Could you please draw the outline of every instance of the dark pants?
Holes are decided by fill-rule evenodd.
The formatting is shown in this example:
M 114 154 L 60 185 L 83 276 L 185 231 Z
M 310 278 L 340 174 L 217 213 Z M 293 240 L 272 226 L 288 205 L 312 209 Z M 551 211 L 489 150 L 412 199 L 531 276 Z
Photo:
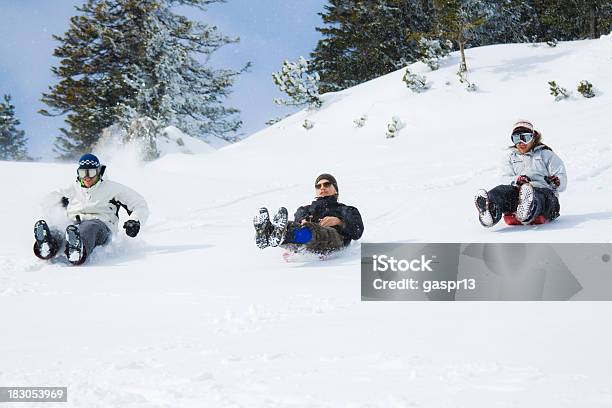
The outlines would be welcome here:
M 324 227 L 316 223 L 307 222 L 302 225 L 296 222 L 290 221 L 287 227 L 287 232 L 284 243 L 280 247 L 296 251 L 302 249 L 319 254 L 326 254 L 345 247 L 345 241 L 341 234 L 334 228 L 330 227 Z M 293 240 L 294 230 L 303 227 L 308 228 L 312 234 L 312 239 L 307 243 L 295 243 Z
M 519 200 L 519 187 L 508 185 L 499 185 L 488 192 L 489 200 L 500 210 L 502 214 L 515 214 Z M 534 199 L 536 207 L 536 215 L 542 215 L 549 221 L 556 219 L 560 214 L 560 204 L 553 190 L 545 188 L 534 187 Z
M 95 247 L 103 245 L 110 241 L 111 235 L 112 235 L 110 230 L 104 222 L 97 220 L 87 220 L 83 221 L 77 225 L 83 246 L 83 250 L 82 261 L 84 261 L 88 255 L 92 253 Z M 65 247 L 65 234 L 57 229 L 51 229 L 51 240 L 49 243 L 52 251 L 50 255 L 44 258 L 40 254 L 36 244 L 34 247 L 34 252 L 37 257 L 45 259 L 51 258 L 57 254 L 61 248 Z

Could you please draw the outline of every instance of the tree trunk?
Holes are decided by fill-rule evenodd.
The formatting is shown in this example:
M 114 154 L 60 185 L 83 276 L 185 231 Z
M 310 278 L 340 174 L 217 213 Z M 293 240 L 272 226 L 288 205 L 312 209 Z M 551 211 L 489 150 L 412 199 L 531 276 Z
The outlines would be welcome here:
M 467 66 L 465 54 L 465 48 L 466 40 L 463 31 L 463 27 L 461 27 L 460 30 L 458 37 L 458 42 L 460 50 L 461 57 L 460 68 L 459 67 L 460 72 L 467 72 Z
M 589 6 L 589 21 L 590 37 L 591 39 L 595 39 L 597 38 L 596 19 L 596 5 L 594 1 L 593 0 Z

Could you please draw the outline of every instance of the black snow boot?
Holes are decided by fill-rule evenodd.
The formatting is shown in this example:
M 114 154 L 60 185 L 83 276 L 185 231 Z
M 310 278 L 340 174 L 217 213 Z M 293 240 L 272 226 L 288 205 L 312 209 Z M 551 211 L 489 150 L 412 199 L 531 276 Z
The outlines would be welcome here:
M 65 236 L 66 244 L 65 253 L 68 260 L 71 264 L 76 265 L 80 265 L 85 262 L 86 258 L 86 252 L 77 226 L 73 225 L 69 225 L 66 229 Z
M 259 209 L 259 214 L 253 218 L 253 224 L 256 232 L 255 239 L 256 245 L 260 248 L 265 248 L 270 245 L 269 240 L 270 235 L 273 229 L 267 208 L 263 207 Z
M 270 233 L 269 242 L 270 246 L 276 247 L 283 243 L 286 234 L 288 222 L 288 212 L 285 207 L 281 207 L 273 218 L 272 223 L 273 229 L 271 235 Z
M 487 191 L 483 189 L 480 189 L 475 197 L 475 204 L 479 214 L 479 220 L 482 226 L 489 228 L 493 226 L 502 218 L 502 213 L 497 205 L 489 199 L 489 196 Z
M 57 254 L 59 245 L 52 235 L 48 226 L 44 220 L 40 220 L 35 223 L 34 230 L 35 243 L 34 246 L 34 254 L 39 258 L 45 260 L 51 259 Z

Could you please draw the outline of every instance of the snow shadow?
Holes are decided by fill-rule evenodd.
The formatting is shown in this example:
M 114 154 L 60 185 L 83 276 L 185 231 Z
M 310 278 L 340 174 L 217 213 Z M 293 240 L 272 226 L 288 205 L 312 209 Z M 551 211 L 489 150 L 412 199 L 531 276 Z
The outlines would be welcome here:
M 566 216 L 562 215 L 556 220 L 553 222 L 545 225 L 546 229 L 554 230 L 559 229 L 559 230 L 564 229 L 573 228 L 586 222 L 591 221 L 601 221 L 612 220 L 612 210 L 607 212 L 602 212 L 581 214 L 569 215 Z
M 608 211 L 609 212 L 603 212 L 580 214 L 562 215 L 555 221 L 549 223 L 532 226 L 506 226 L 506 228 L 501 228 L 494 231 L 496 233 L 508 233 L 524 231 L 527 228 L 534 229 L 557 230 L 561 230 L 570 229 L 589 221 L 601 221 L 612 220 L 612 212 Z
M 322 108 L 328 108 L 333 105 L 343 100 L 349 96 L 349 94 L 343 90 L 344 91 L 330 92 L 320 96 L 323 103 Z
M 572 53 L 569 51 L 564 51 L 562 52 L 557 52 L 548 56 L 539 56 L 535 57 L 533 56 L 503 61 L 501 65 L 486 66 L 478 67 L 471 70 L 473 73 L 482 70 L 491 69 L 492 72 L 496 74 L 506 74 L 499 79 L 502 81 L 507 81 L 520 76 L 527 76 L 532 75 L 537 66 L 563 57 Z
M 120 266 L 128 262 L 143 260 L 147 255 L 168 255 L 186 252 L 197 251 L 213 247 L 213 245 L 203 244 L 167 245 L 150 245 L 143 241 L 137 242 L 130 242 L 126 239 L 117 239 L 107 245 L 97 248 L 90 257 L 84 266 L 90 265 L 95 266 Z

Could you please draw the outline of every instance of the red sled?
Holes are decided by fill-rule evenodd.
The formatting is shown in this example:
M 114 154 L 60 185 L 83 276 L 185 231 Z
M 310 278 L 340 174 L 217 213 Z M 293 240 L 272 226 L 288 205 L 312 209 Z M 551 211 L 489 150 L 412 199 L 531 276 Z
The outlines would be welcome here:
M 518 220 L 517 221 L 515 214 L 504 214 L 504 220 L 507 225 L 525 225 Z M 544 224 L 548 222 L 548 221 L 543 215 L 539 215 L 528 225 L 535 225 Z

